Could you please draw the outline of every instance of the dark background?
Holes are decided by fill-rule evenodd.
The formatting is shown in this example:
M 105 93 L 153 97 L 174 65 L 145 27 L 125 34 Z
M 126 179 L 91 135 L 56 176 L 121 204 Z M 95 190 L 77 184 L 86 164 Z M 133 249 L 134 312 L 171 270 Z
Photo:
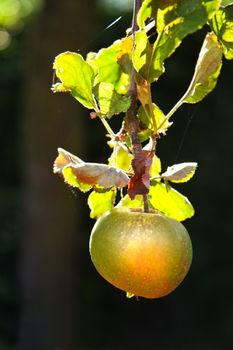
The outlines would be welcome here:
M 124 293 L 114 288 L 99 276 L 91 263 L 88 250 L 89 235 L 94 222 L 89 217 L 89 210 L 86 204 L 86 195 L 69 189 L 60 178 L 52 174 L 52 164 L 56 156 L 56 148 L 61 146 L 86 160 L 103 162 L 107 160 L 109 150 L 105 143 L 105 131 L 98 121 L 89 119 L 89 112 L 81 108 L 73 98 L 64 94 L 53 94 L 50 90 L 53 78 L 52 63 L 55 56 L 64 50 L 79 51 L 83 54 L 110 45 L 113 40 L 124 35 L 131 22 L 131 13 L 123 12 L 122 6 L 101 7 L 100 1 L 52 0 L 45 2 L 44 7 L 25 20 L 24 29 L 18 30 L 7 29 L 12 36 L 11 44 L 0 52 L 0 111 L 1 115 L 0 144 L 1 167 L 0 178 L 0 350 L 81 350 L 182 349 L 228 350 L 233 348 L 233 247 L 232 154 L 233 107 L 232 92 L 233 63 L 225 60 L 217 87 L 204 101 L 197 105 L 185 105 L 174 116 L 174 123 L 167 136 L 159 142 L 158 154 L 162 160 L 164 169 L 175 162 L 198 161 L 198 171 L 191 182 L 176 187 L 190 199 L 196 210 L 195 217 L 185 222 L 193 243 L 194 257 L 191 269 L 186 279 L 178 289 L 167 297 L 155 300 L 127 299 Z M 185 39 L 183 44 L 166 63 L 166 72 L 160 79 L 154 90 L 156 102 L 166 113 L 182 95 L 190 81 L 198 54 L 207 28 Z M 106 26 L 122 14 L 122 20 L 106 31 Z M 116 116 L 110 123 L 117 130 L 119 121 Z

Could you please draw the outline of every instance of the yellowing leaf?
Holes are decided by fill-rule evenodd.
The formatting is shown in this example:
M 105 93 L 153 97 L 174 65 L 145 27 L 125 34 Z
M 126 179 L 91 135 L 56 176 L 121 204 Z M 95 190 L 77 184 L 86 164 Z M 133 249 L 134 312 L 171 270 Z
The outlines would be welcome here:
M 121 68 L 122 72 L 127 73 L 125 74 L 130 74 L 132 70 L 132 57 L 133 43 L 132 36 L 127 36 L 129 37 L 126 37 L 121 40 L 120 51 L 117 57 L 117 61 Z
M 127 174 L 122 170 L 116 167 L 98 163 L 87 163 L 83 161 L 79 158 L 68 152 L 60 148 L 58 150 L 59 154 L 55 161 L 54 166 L 54 173 L 58 173 L 63 175 L 65 181 L 72 186 L 78 187 L 81 189 L 79 185 L 80 183 L 82 184 L 89 185 L 89 187 L 100 186 L 106 188 L 115 187 L 119 188 L 123 187 L 127 185 L 129 181 Z M 68 174 L 70 176 L 67 176 L 67 168 L 69 169 Z
M 116 194 L 116 190 L 112 189 L 106 192 L 102 193 L 101 193 L 94 191 L 91 192 L 88 198 L 88 203 L 89 207 L 91 210 L 90 217 L 94 219 L 98 219 L 101 216 L 106 212 L 112 209 L 114 205 L 114 202 Z
M 91 66 L 87 63 L 86 63 L 81 55 L 76 53 L 67 51 L 67 52 L 62 53 L 56 57 L 53 66 L 55 70 L 56 76 L 60 79 L 61 83 L 55 84 L 53 86 L 53 91 L 56 92 L 70 91 L 73 96 L 82 104 L 86 107 L 92 109 L 96 109 L 96 105 L 93 97 L 92 90 L 94 82 L 94 72 Z
M 193 176 L 195 173 L 197 167 L 197 163 L 193 162 L 189 162 L 191 163 L 184 163 L 176 164 L 172 166 L 167 168 L 166 172 L 165 172 L 160 176 L 163 178 L 172 182 L 177 183 L 181 183 L 189 181 Z
M 166 186 L 162 183 L 156 183 L 156 185 L 150 187 L 149 195 L 148 196 L 150 205 L 155 209 L 159 210 L 167 216 L 175 219 L 179 221 L 182 221 L 193 216 L 194 214 L 194 209 L 193 207 L 187 198 L 173 188 L 166 189 Z
M 62 172 L 63 178 L 64 178 L 64 182 L 70 186 L 75 187 L 82 191 L 83 192 L 88 192 L 92 187 L 93 186 L 80 182 L 77 177 L 74 173 L 72 168 L 70 167 L 65 167 Z
M 218 76 L 219 76 L 222 64 L 222 50 L 216 38 L 216 36 L 212 33 L 208 33 L 205 39 L 199 55 L 199 57 L 195 69 L 194 75 L 191 82 L 189 87 L 183 98 L 183 102 L 192 103 L 196 103 L 202 100 L 207 94 L 213 90 L 216 85 Z

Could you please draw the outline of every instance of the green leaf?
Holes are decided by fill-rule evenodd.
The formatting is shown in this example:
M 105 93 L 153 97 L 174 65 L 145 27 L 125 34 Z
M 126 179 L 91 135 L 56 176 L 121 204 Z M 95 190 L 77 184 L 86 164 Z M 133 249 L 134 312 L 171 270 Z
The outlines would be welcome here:
M 129 152 L 128 148 L 121 143 L 120 143 L 116 141 L 110 141 L 110 142 L 113 147 L 113 151 L 108 161 L 109 161 L 109 165 L 114 166 L 123 170 L 127 171 L 129 170 L 131 166 L 131 162 L 133 158 L 133 155 L 130 153 Z
M 52 88 L 54 92 L 66 91 L 70 91 L 73 96 L 84 106 L 87 108 L 96 110 L 96 105 L 95 101 L 93 97 L 92 90 L 94 82 L 94 72 L 90 65 L 84 61 L 83 57 L 79 54 L 71 52 L 64 52 L 57 56 L 54 62 L 53 67 L 55 70 L 56 76 L 60 79 L 61 83 L 54 84 Z
M 132 50 L 132 43 L 130 44 L 127 40 L 127 46 L 125 40 L 129 38 L 123 38 L 125 39 L 115 41 L 112 45 L 107 48 L 102 49 L 95 55 L 92 54 L 91 57 L 88 57 L 88 63 L 92 66 L 94 71 L 98 74 L 95 81 L 95 84 L 101 83 L 101 82 L 113 84 L 115 89 L 117 93 L 122 94 L 127 94 L 130 84 L 130 76 L 132 68 L 130 55 Z
M 219 8 L 220 4 L 224 2 L 224 0 L 188 0 L 184 1 L 176 0 L 144 0 L 141 7 L 137 18 L 137 22 L 140 28 L 144 28 L 146 20 L 150 18 L 154 18 L 159 32 L 160 32 L 169 24 L 173 23 L 177 18 L 181 18 L 185 22 L 189 16 L 189 22 L 193 24 L 193 26 L 198 24 L 198 26 L 203 25 L 207 22 L 207 19 L 211 18 L 216 10 Z M 195 14 L 199 14 L 199 18 L 195 18 Z
M 194 209 L 191 204 L 187 198 L 177 191 L 171 187 L 167 192 L 166 186 L 162 183 L 156 183 L 156 185 L 150 187 L 150 191 L 148 196 L 150 205 L 155 209 L 159 210 L 167 216 L 175 219 L 179 221 L 182 221 L 193 216 L 194 214 Z
M 100 110 L 101 116 L 105 116 L 109 118 L 115 114 L 119 114 L 120 113 L 125 112 L 129 109 L 131 102 L 131 98 L 128 96 L 122 95 L 117 93 L 114 89 L 114 85 L 111 83 L 108 83 L 102 82 L 94 89 L 96 97 Z
M 165 135 L 167 130 L 172 124 L 166 118 L 166 117 L 159 107 L 153 103 L 152 105 L 154 117 L 156 122 L 157 127 L 157 131 L 160 135 L 161 134 Z M 141 122 L 142 122 L 146 125 L 149 130 L 153 130 L 153 124 L 152 117 L 150 114 L 150 110 L 149 110 L 146 105 L 144 109 L 142 106 L 141 106 L 138 111 L 138 116 Z
M 194 175 L 197 167 L 197 163 L 193 162 L 189 162 L 191 163 L 184 163 L 176 164 L 172 166 L 167 168 L 166 173 L 165 171 L 162 175 L 161 173 L 161 177 L 172 182 L 177 183 L 183 183 L 189 181 Z
M 215 14 L 211 22 L 210 23 L 212 28 L 218 39 L 222 45 L 225 58 L 231 60 L 229 59 L 233 59 L 233 6 L 229 6 L 229 7 L 219 9 Z
M 221 7 L 226 7 L 232 5 L 233 5 L 233 1 L 231 0 L 222 0 L 221 3 Z
M 102 193 L 101 193 L 94 191 L 91 192 L 88 198 L 88 203 L 89 207 L 91 210 L 90 217 L 94 219 L 97 219 L 105 213 L 113 208 L 116 194 L 115 190 L 112 189 L 106 192 Z
M 151 58 L 152 54 L 152 46 L 150 43 L 145 30 L 143 28 L 140 32 L 139 30 L 135 35 L 135 47 L 133 51 L 133 63 L 134 67 L 136 70 L 145 80 L 150 81 Z
M 140 68 L 140 72 L 147 72 L 147 76 L 143 76 L 151 82 L 156 81 L 164 71 L 164 60 L 170 56 L 176 49 L 187 35 L 193 33 L 199 29 L 201 29 L 214 14 L 219 7 L 220 3 L 220 0 L 188 0 L 184 1 L 176 0 L 167 0 L 166 2 L 161 0 L 145 0 L 143 3 L 138 15 L 138 23 L 141 28 L 145 28 L 145 22 L 148 18 L 153 17 L 157 28 L 158 36 L 152 48 L 150 47 L 148 43 L 144 43 L 144 47 L 145 55 L 141 49 L 141 53 L 141 63 L 136 65 Z M 135 45 L 143 46 L 142 37 L 141 39 L 139 34 L 138 43 Z
M 143 208 L 144 204 L 143 203 L 143 199 L 142 195 L 136 195 L 133 200 L 130 199 L 129 195 L 125 195 L 120 201 L 117 205 L 116 207 L 120 207 L 135 208 Z
M 219 76 L 222 64 L 222 50 L 220 47 L 215 35 L 212 33 L 208 33 L 205 39 L 199 55 L 199 57 L 195 69 L 194 75 L 191 82 L 189 87 L 183 98 L 183 102 L 192 103 L 196 103 L 200 101 L 209 93 L 213 90 L 216 85 L 218 76 Z

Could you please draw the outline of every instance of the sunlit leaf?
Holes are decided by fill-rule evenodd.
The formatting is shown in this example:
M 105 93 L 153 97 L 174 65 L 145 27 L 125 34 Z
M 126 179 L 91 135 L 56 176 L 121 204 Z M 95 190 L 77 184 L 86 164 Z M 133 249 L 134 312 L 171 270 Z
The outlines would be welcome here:
M 233 59 L 233 5 L 225 8 L 222 8 L 218 11 L 215 14 L 211 22 L 211 26 L 221 44 L 222 44 L 224 54 L 226 59 Z
M 131 199 L 130 199 L 129 195 L 125 195 L 120 201 L 117 205 L 116 207 L 120 207 L 137 208 L 143 208 L 143 199 L 142 195 L 136 195 L 133 200 Z
M 174 21 L 178 18 L 183 18 L 183 20 L 186 20 L 188 16 L 190 17 L 189 21 L 196 25 L 196 21 L 203 25 L 206 23 L 207 19 L 211 18 L 216 10 L 219 8 L 220 4 L 224 2 L 224 0 L 189 0 L 184 1 L 176 0 L 144 0 L 141 7 L 137 18 L 137 22 L 140 28 L 144 28 L 146 20 L 150 18 L 154 18 L 158 29 L 161 32 L 165 26 Z M 200 16 L 200 19 L 195 18 L 195 14 Z M 226 2 L 230 0 L 225 0 Z
M 95 76 L 92 67 L 87 63 L 86 63 L 81 55 L 73 52 L 64 52 L 56 57 L 53 65 L 57 78 L 60 78 L 61 84 L 57 83 L 53 85 L 53 91 L 56 92 L 66 91 L 70 91 L 73 96 L 82 104 L 86 107 L 90 109 L 96 109 L 95 101 L 93 97 L 92 90 Z
M 126 37 L 121 40 L 120 51 L 117 57 L 117 61 L 121 68 L 123 72 L 124 72 L 127 74 L 131 74 L 132 70 L 132 58 L 133 42 L 132 37 L 131 35 Z
M 127 174 L 122 170 L 116 167 L 98 163 L 88 163 L 83 161 L 77 157 L 66 151 L 60 148 L 58 150 L 59 154 L 54 163 L 54 173 L 57 173 L 63 175 L 65 181 L 69 183 L 65 177 L 66 171 L 65 169 L 69 168 L 69 176 L 71 177 L 70 184 L 74 187 L 77 179 L 77 187 L 80 187 L 79 183 L 88 185 L 93 187 L 97 185 L 106 188 L 116 187 L 119 188 L 123 187 L 127 185 L 129 181 Z
M 100 110 L 101 115 L 105 116 L 109 118 L 114 114 L 118 114 L 122 112 L 126 112 L 129 108 L 131 103 L 131 100 L 129 96 L 122 95 L 117 93 L 114 89 L 114 85 L 111 83 L 108 83 L 102 82 L 94 89 L 96 97 Z
M 157 127 L 157 133 L 165 135 L 167 130 L 172 124 L 166 118 L 166 117 L 159 107 L 153 103 L 152 106 L 152 112 L 153 112 Z M 142 122 L 146 125 L 148 129 L 153 130 L 153 125 L 152 116 L 150 115 L 150 111 L 146 108 L 148 107 L 142 108 L 142 106 L 141 106 L 138 111 L 138 116 L 141 122 Z
M 194 214 L 194 210 L 191 204 L 187 198 L 177 191 L 175 189 L 171 188 L 167 191 L 165 184 L 161 183 L 156 183 L 156 185 L 152 185 L 148 196 L 150 205 L 155 209 L 159 210 L 167 216 L 175 219 L 179 221 L 182 221 L 193 216 Z
M 123 54 L 125 62 L 127 60 L 126 53 L 122 54 L 121 49 L 122 51 L 122 41 L 125 39 L 115 41 L 112 45 L 107 48 L 101 49 L 95 56 L 89 57 L 88 62 L 93 68 L 93 70 L 98 74 L 95 80 L 95 84 L 101 83 L 101 82 L 113 84 L 115 89 L 117 93 L 122 94 L 127 94 L 130 84 L 130 73 L 127 69 L 127 63 L 123 62 Z
M 116 190 L 112 189 L 106 192 L 102 193 L 101 193 L 94 191 L 91 192 L 88 198 L 88 203 L 89 207 L 91 210 L 90 217 L 94 219 L 97 219 L 105 213 L 113 208 L 116 194 Z
M 132 155 L 127 148 L 127 147 L 116 141 L 113 142 L 113 151 L 109 159 L 109 165 L 114 166 L 123 170 L 127 171 L 129 170 L 131 166 L 131 162 L 133 157 Z
M 148 39 L 146 31 L 142 29 L 135 34 L 135 47 L 133 51 L 133 61 L 134 67 L 136 70 L 146 81 L 151 82 L 153 81 L 153 77 L 151 77 L 151 61 L 153 52 L 153 48 Z M 156 76 L 160 74 L 160 71 L 158 74 L 154 73 Z
M 159 175 L 161 171 L 161 162 L 159 158 L 158 159 L 157 155 L 154 155 L 150 169 L 150 177 L 153 178 L 159 176 Z
M 146 72 L 150 82 L 156 81 L 164 71 L 164 60 L 172 54 L 181 43 L 186 36 L 202 28 L 205 23 L 214 15 L 215 11 L 219 8 L 220 0 L 188 0 L 184 1 L 176 0 L 167 0 L 166 2 L 161 0 L 156 1 L 152 0 L 144 0 L 144 1 L 138 15 L 138 23 L 141 28 L 145 28 L 145 21 L 149 18 L 154 18 L 156 25 L 158 36 L 152 48 L 140 36 L 146 35 L 144 34 L 139 34 L 138 41 L 136 44 L 136 51 L 139 45 L 138 54 L 138 62 L 137 66 L 140 67 L 140 72 Z
M 161 177 L 172 182 L 177 183 L 181 183 L 189 181 L 193 176 L 195 173 L 197 167 L 197 163 L 193 162 L 189 163 L 184 163 L 176 164 L 172 166 L 167 168 L 166 173 L 165 171 L 162 175 L 161 173 Z
M 184 97 L 184 102 L 191 103 L 196 103 L 200 101 L 209 93 L 213 90 L 216 85 L 218 76 L 219 76 L 222 64 L 222 50 L 217 40 L 215 35 L 212 33 L 208 33 L 205 39 L 199 55 L 199 57 L 195 69 L 194 75 L 191 82 L 189 87 Z
M 79 181 L 72 168 L 73 167 L 65 167 L 62 171 L 63 179 L 64 177 L 64 182 L 68 185 L 72 187 L 76 187 L 77 188 L 83 192 L 88 192 L 92 187 L 92 185 L 87 184 L 80 181 Z
M 233 5 L 233 1 L 231 0 L 221 0 L 221 7 L 226 7 L 232 5 Z

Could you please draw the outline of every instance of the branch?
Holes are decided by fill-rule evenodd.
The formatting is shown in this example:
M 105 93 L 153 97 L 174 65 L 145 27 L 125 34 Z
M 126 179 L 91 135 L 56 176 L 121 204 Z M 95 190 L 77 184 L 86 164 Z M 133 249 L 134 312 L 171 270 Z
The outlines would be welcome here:
M 126 114 L 126 127 L 130 135 L 134 155 L 135 167 L 139 166 L 140 162 L 138 157 L 137 159 L 137 154 L 140 158 L 140 152 L 142 152 L 142 146 L 140 141 L 138 137 L 139 123 L 137 117 L 137 85 L 135 80 L 136 76 L 136 71 L 134 67 L 132 67 L 132 71 L 131 78 L 129 94 L 131 97 L 131 104 Z M 132 29 L 133 51 L 135 46 L 135 34 L 138 29 L 137 20 L 137 16 L 139 11 L 142 4 L 142 0 L 134 0 L 134 7 L 132 25 Z M 149 207 L 148 198 L 147 194 L 143 194 L 144 208 L 144 212 L 149 212 Z M 133 178 L 137 178 L 136 173 Z M 134 181 L 131 182 L 135 185 Z M 133 170 L 138 170 L 137 168 Z M 141 185 L 145 186 L 144 184 Z M 146 172 L 146 167 L 145 170 Z
M 137 117 L 136 119 L 137 107 L 137 86 L 135 80 L 136 75 L 136 71 L 134 67 L 133 66 L 132 70 L 130 87 L 129 94 L 131 97 L 131 105 L 129 109 L 126 114 L 126 127 L 128 130 L 131 138 L 133 150 L 134 155 L 135 154 L 139 153 L 142 149 L 142 147 L 137 135 L 139 127 Z M 134 7 L 132 23 L 132 33 L 133 45 L 133 49 L 134 51 L 135 41 L 135 34 L 138 29 L 139 29 L 137 23 L 137 16 L 142 3 L 142 0 L 134 0 Z

